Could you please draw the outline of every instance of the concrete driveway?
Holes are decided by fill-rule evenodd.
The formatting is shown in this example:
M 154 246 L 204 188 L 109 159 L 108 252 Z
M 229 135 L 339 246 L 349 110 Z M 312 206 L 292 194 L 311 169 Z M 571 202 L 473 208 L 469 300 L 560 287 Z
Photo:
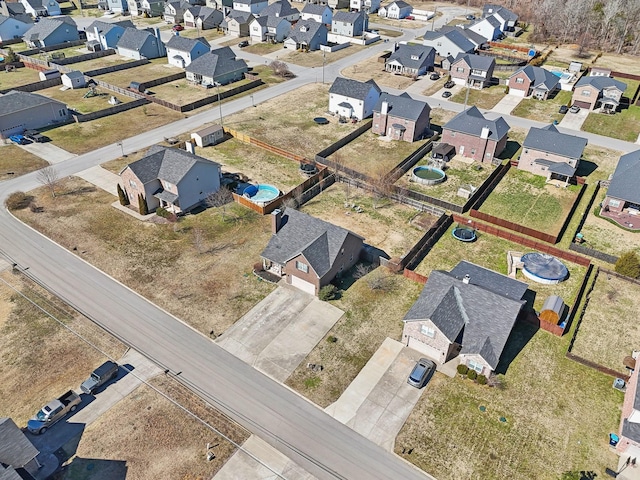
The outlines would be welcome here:
M 68 160 L 77 156 L 57 146 L 50 142 L 38 143 L 33 142 L 19 147 L 43 159 L 51 164 L 56 164 Z
M 496 113 L 500 113 L 509 115 L 519 104 L 524 98 L 513 95 L 506 94 L 495 106 L 492 111 Z
M 220 346 L 237 357 L 280 382 L 285 381 L 311 350 L 327 333 L 343 314 L 341 310 L 326 302 L 322 302 L 318 298 L 287 285 L 282 285 L 259 303 L 216 340 Z
M 99 166 L 95 166 L 79 172 L 75 175 L 117 197 L 117 185 L 120 180 L 119 176 Z
M 559 124 L 559 126 L 565 128 L 575 130 L 580 130 L 590 111 L 582 107 L 578 113 L 573 113 L 567 112 L 562 120 Z

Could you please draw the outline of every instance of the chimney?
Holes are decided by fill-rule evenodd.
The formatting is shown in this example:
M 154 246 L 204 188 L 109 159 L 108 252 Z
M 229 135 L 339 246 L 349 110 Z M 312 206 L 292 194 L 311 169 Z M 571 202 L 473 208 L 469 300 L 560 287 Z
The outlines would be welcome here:
M 466 274 L 463 279 L 463 283 L 465 284 L 469 284 L 470 279 L 470 275 L 468 274 Z
M 397 51 L 399 47 L 399 46 L 398 42 L 395 42 L 394 47 L 394 51 Z
M 282 210 L 280 209 L 275 209 L 271 214 L 272 235 L 273 234 L 277 234 L 281 227 L 282 221 Z
M 387 101 L 383 101 L 381 105 L 381 115 L 387 115 L 388 113 L 388 103 Z
M 481 135 L 480 135 L 482 139 L 488 139 L 489 133 L 490 135 L 490 130 L 488 126 L 486 126 L 482 128 Z

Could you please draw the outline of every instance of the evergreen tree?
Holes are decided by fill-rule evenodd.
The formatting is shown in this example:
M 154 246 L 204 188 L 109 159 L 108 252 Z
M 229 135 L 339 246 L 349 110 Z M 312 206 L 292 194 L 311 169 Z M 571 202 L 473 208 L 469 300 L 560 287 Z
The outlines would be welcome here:
M 119 199 L 120 204 L 124 206 L 129 205 L 130 203 L 128 197 L 120 185 L 121 184 L 117 184 L 117 191 Z

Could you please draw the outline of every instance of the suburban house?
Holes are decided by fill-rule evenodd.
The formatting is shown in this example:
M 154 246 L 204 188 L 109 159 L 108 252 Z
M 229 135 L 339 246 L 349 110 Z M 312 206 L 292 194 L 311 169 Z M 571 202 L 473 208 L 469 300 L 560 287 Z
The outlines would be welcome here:
M 440 32 L 446 33 L 452 31 L 456 31 L 468 40 L 473 44 L 476 50 L 483 49 L 488 43 L 487 39 L 475 32 L 467 28 L 463 28 L 455 26 L 444 26 L 440 28 Z
M 233 0 L 233 10 L 235 10 L 256 15 L 260 14 L 262 10 L 268 6 L 268 0 Z
M 16 2 L 8 2 L 4 0 L 0 0 L 0 14 L 9 17 L 18 17 L 24 15 L 31 18 L 26 12 L 26 10 L 23 4 Z
M 333 16 L 331 28 L 331 33 L 347 37 L 355 37 L 363 35 L 368 25 L 367 16 L 362 12 L 350 12 L 336 11 Z
M 126 28 L 117 44 L 118 54 L 135 60 L 159 58 L 166 55 L 166 51 L 164 45 L 160 38 L 160 31 L 151 29 L 139 30 L 135 28 Z
M 22 37 L 33 25 L 32 19 L 25 15 L 21 15 L 17 17 L 6 16 L 0 14 L 0 42 L 4 42 Z
M 320 45 L 326 45 L 328 31 L 324 23 L 320 23 L 313 20 L 299 20 L 293 27 L 284 43 L 284 47 L 288 49 L 312 51 L 320 49 Z
M 224 130 L 222 126 L 217 124 L 209 126 L 195 132 L 191 133 L 191 139 L 195 142 L 198 147 L 204 147 L 216 144 L 223 140 L 224 136 Z
M 20 0 L 20 3 L 25 7 L 25 13 L 34 17 L 53 16 L 58 16 L 62 14 L 59 3 L 55 0 Z
M 472 88 L 476 88 L 481 89 L 490 85 L 496 63 L 494 57 L 460 53 L 455 59 L 451 65 L 450 74 L 453 81 L 459 85 L 466 85 Z
M 611 179 L 604 202 L 602 206 L 601 214 L 605 216 L 616 216 L 625 213 L 634 215 L 640 213 L 640 190 L 638 187 L 638 178 L 640 178 L 640 149 L 621 156 Z
M 226 84 L 238 81 L 243 79 L 246 72 L 248 72 L 248 67 L 245 61 L 241 59 L 236 59 L 235 53 L 228 47 L 222 47 L 205 54 L 192 61 L 190 65 L 186 67 L 186 76 L 187 80 L 204 85 Z
M 555 125 L 551 124 L 542 128 L 531 127 L 524 141 L 518 165 L 518 169 L 527 171 L 539 175 L 547 177 L 547 181 L 555 179 L 562 181 L 567 185 L 570 179 L 574 176 L 579 164 L 580 159 L 587 144 L 587 139 L 559 132 Z
M 385 71 L 393 73 L 398 73 L 409 76 L 418 76 L 423 75 L 428 71 L 433 70 L 436 52 L 434 48 L 420 45 L 397 44 L 395 49 L 385 61 Z
M 38 94 L 13 90 L 0 96 L 0 137 L 6 138 L 14 134 L 22 134 L 25 129 L 38 129 L 47 126 L 67 121 L 70 117 L 67 105 L 58 101 Z
M 487 41 L 493 41 L 499 39 L 503 33 L 501 27 L 501 22 L 493 15 L 491 15 L 477 21 L 465 28 L 480 35 Z
M 362 120 L 372 115 L 373 109 L 378 101 L 381 91 L 377 84 L 372 79 L 366 82 L 362 82 L 337 76 L 329 90 L 329 111 L 347 119 L 354 118 L 358 120 Z
M 330 283 L 335 277 L 348 270 L 358 262 L 363 245 L 363 238 L 350 231 L 288 207 L 284 212 L 277 210 L 271 213 L 272 227 L 272 236 L 262 254 L 264 269 L 285 277 L 287 283 L 313 295 L 317 294 L 322 287 Z
M 110 11 L 114 13 L 122 13 L 128 11 L 128 0 L 98 0 L 98 8 L 101 10 Z
M 192 61 L 209 52 L 210 50 L 210 46 L 206 39 L 202 38 L 202 37 L 194 39 L 173 35 L 165 45 L 169 65 L 170 64 L 182 68 L 187 67 Z
M 214 193 L 220 189 L 221 168 L 219 164 L 181 149 L 155 145 L 150 148 L 144 157 L 126 166 L 120 173 L 121 185 L 133 207 L 139 207 L 140 194 L 145 201 L 150 212 L 155 211 L 159 206 L 175 213 L 187 212 L 202 202 L 209 194 Z
M 466 261 L 461 261 L 449 272 L 438 270 L 432 271 L 419 297 L 404 318 L 403 343 L 442 364 L 458 357 L 460 363 L 487 377 L 496 369 L 510 334 L 525 303 L 523 298 L 529 286 L 524 283 Z
M 421 139 L 429 131 L 430 123 L 430 114 L 431 108 L 427 103 L 411 98 L 406 92 L 398 96 L 383 92 L 380 97 L 373 110 L 373 116 L 372 131 L 374 134 L 386 136 L 394 140 L 400 140 L 408 142 L 412 142 Z
M 457 154 L 482 163 L 489 163 L 503 151 L 506 145 L 508 132 L 510 127 L 502 117 L 492 120 L 485 118 L 477 107 L 473 106 L 459 113 L 443 126 L 441 141 L 455 147 Z
M 437 31 L 428 31 L 424 33 L 423 45 L 433 47 L 438 55 L 445 58 L 451 56 L 455 58 L 460 54 L 467 53 L 471 53 L 475 51 L 476 47 L 465 35 L 456 30 L 449 30 L 445 32 Z
M 617 454 L 626 456 L 630 459 L 640 457 L 640 390 L 638 387 L 638 376 L 640 373 L 638 366 L 637 352 L 633 352 L 632 356 L 636 363 L 636 368 L 631 370 L 629 379 L 626 385 L 621 415 L 619 440 L 616 446 Z
M 351 11 L 356 11 L 365 13 L 370 14 L 377 12 L 380 7 L 380 0 L 350 0 L 349 7 Z
M 554 92 L 558 89 L 560 78 L 544 68 L 528 65 L 519 69 L 508 78 L 507 84 L 509 88 L 508 94 L 521 97 L 527 97 L 531 96 L 540 100 L 545 100 Z
M 34 25 L 25 33 L 23 38 L 29 47 L 34 48 L 40 48 L 79 40 L 79 35 L 75 21 L 70 17 L 65 16 L 53 18 L 44 18 Z
M 183 0 L 175 1 L 165 2 L 164 9 L 164 18 L 165 22 L 174 24 L 183 23 L 184 19 L 184 14 L 186 10 L 190 7 L 189 3 Z
M 301 12 L 301 20 L 313 20 L 319 23 L 326 25 L 330 25 L 332 22 L 333 13 L 331 9 L 326 5 L 318 5 L 310 3 L 306 3 Z
M 157 17 L 164 15 L 164 0 L 128 0 L 128 4 L 129 10 L 132 16 Z
M 573 105 L 590 110 L 594 110 L 600 108 L 602 112 L 615 113 L 620 104 L 620 101 L 627 85 L 624 83 L 607 76 L 583 76 L 575 85 L 572 97 Z
M 226 34 L 237 37 L 245 37 L 250 35 L 250 22 L 254 19 L 254 15 L 245 11 L 232 10 L 221 23 L 220 26 Z
M 378 11 L 379 16 L 388 18 L 393 19 L 403 19 L 411 15 L 413 8 L 411 5 L 402 0 L 397 0 L 385 6 L 381 7 Z
M 278 0 L 269 5 L 260 12 L 260 16 L 276 17 L 287 20 L 291 24 L 299 20 L 300 16 L 300 11 L 292 7 L 288 0 Z
M 11 418 L 0 418 L 0 478 L 3 480 L 34 478 L 41 466 L 37 459 L 39 452 L 36 448 L 29 440 L 25 434 L 15 423 Z
M 518 15 L 503 6 L 491 4 L 488 4 L 483 7 L 483 19 L 491 16 L 495 17 L 500 23 L 501 32 L 512 32 L 514 31 L 518 21 Z
M 261 15 L 258 17 L 253 19 L 250 24 L 250 34 L 252 42 L 258 43 L 266 41 L 270 43 L 282 43 L 289 33 L 292 24 L 284 18 L 272 15 L 267 16 Z
M 91 51 L 104 50 L 112 48 L 115 49 L 126 28 L 135 28 L 134 24 L 129 20 L 122 21 L 113 23 L 109 23 L 96 20 L 90 26 L 85 29 L 87 40 L 87 46 Z
M 184 13 L 184 26 L 198 28 L 201 30 L 209 30 L 218 27 L 224 18 L 222 11 L 210 7 L 202 6 L 190 6 Z
M 319 0 L 316 2 L 314 1 L 313 3 L 318 3 L 320 4 L 325 3 L 331 8 L 335 11 L 341 9 L 348 9 L 349 7 L 349 0 Z

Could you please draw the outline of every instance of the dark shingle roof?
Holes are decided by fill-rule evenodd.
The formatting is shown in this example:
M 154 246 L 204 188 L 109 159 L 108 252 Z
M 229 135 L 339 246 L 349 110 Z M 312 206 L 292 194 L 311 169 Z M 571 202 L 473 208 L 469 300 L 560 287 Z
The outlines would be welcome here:
M 590 85 L 594 86 L 597 90 L 601 91 L 606 88 L 614 86 L 623 92 L 626 90 L 627 85 L 624 83 L 614 79 L 610 77 L 602 76 L 584 76 L 576 83 L 575 88 L 586 85 Z
M 640 423 L 630 422 L 626 419 L 624 419 L 622 429 L 622 435 L 625 437 L 635 441 L 640 442 Z
M 394 4 L 400 9 L 411 7 L 411 5 L 406 2 L 402 0 L 396 0 L 388 5 L 387 8 L 392 5 Z
M 392 52 L 386 61 L 388 62 L 396 60 L 402 65 L 407 68 L 419 69 L 421 66 L 425 65 L 430 55 L 434 51 L 433 47 L 421 45 L 416 45 L 400 44 L 396 51 Z M 431 67 L 435 56 L 435 52 L 432 58 Z
M 495 370 L 505 345 L 524 302 L 522 298 L 528 287 L 523 283 L 467 262 L 461 262 L 450 272 L 433 270 L 418 299 L 404 318 L 404 322 L 431 320 L 442 333 L 453 343 L 462 331 L 462 354 L 479 354 Z M 466 285 L 463 280 L 466 273 L 471 277 Z
M 322 15 L 326 9 L 327 5 L 314 4 L 310 3 L 306 3 L 304 7 L 303 8 L 302 13 L 307 13 L 313 15 Z
M 490 130 L 488 139 L 497 141 L 504 137 L 509 131 L 509 126 L 503 117 L 499 117 L 494 120 L 487 120 L 477 108 L 474 106 L 466 110 L 459 113 L 444 125 L 443 129 L 461 132 L 480 137 L 483 127 L 488 127 Z
M 283 215 L 281 228 L 269 241 L 261 256 L 276 263 L 283 264 L 299 254 L 303 254 L 319 277 L 323 276 L 330 270 L 336 259 L 340 254 L 343 244 L 349 235 L 362 238 L 350 231 L 293 209 L 287 209 Z
M 534 163 L 548 167 L 549 172 L 569 177 L 571 177 L 575 174 L 576 168 L 572 167 L 568 163 L 564 162 L 557 162 L 545 159 L 535 159 Z
M 249 12 L 240 11 L 236 10 L 231 10 L 223 21 L 221 25 L 226 26 L 231 19 L 236 20 L 240 24 L 245 24 L 253 20 L 254 16 Z
M 290 3 L 286 0 L 279 0 L 273 3 L 272 3 L 266 7 L 260 12 L 259 16 L 269 16 L 284 17 L 301 13 L 297 9 L 292 7 Z
M 551 91 L 556 88 L 559 82 L 560 78 L 551 72 L 543 68 L 528 65 L 517 70 L 512 76 L 522 72 L 530 79 L 533 88 L 544 89 Z
M 609 196 L 640 205 L 640 188 L 638 188 L 638 181 L 640 178 L 640 149 L 621 156 L 611 179 L 610 185 L 607 191 L 607 196 Z M 637 391 L 640 392 L 640 387 Z M 639 404 L 638 410 L 640 410 Z
M 10 418 L 0 418 L 0 463 L 12 466 L 16 468 L 22 467 L 32 460 L 39 452 L 27 438 L 24 434 Z
M 360 100 L 364 100 L 367 96 L 372 87 L 379 93 L 382 92 L 373 79 L 366 82 L 362 82 L 342 77 L 337 77 L 330 88 L 329 93 L 333 93 Z
M 451 31 L 456 31 L 460 33 L 460 34 L 464 36 L 473 43 L 477 45 L 481 45 L 487 43 L 487 39 L 481 35 L 467 28 L 464 29 L 459 27 L 453 26 L 442 26 L 439 30 L 444 33 Z
M 6 21 L 10 19 L 10 18 L 17 21 L 28 24 L 32 24 L 34 22 L 33 21 L 30 16 L 21 14 L 17 15 L 12 15 L 11 17 L 5 16 L 0 14 L 0 25 L 1 25 Z
M 498 14 L 503 18 L 508 21 L 517 21 L 519 16 L 508 9 L 502 6 L 493 4 L 488 4 L 483 7 L 483 16 L 488 16 Z
M 480 55 L 471 54 L 463 53 L 459 53 L 455 59 L 453 63 L 463 60 L 469 65 L 471 69 L 476 69 L 484 71 L 489 71 L 495 64 L 495 59 L 492 57 Z
M 494 15 L 490 15 L 485 18 L 482 20 L 486 20 L 492 27 L 497 28 L 501 27 L 501 23 Z
M 523 143 L 523 148 L 527 148 L 539 151 L 556 154 L 567 158 L 578 159 L 582 156 L 583 151 L 587 144 L 587 139 L 567 134 L 560 133 L 554 125 L 550 124 L 542 128 L 531 127 Z
M 4 468 L 1 462 L 0 464 L 0 480 L 23 480 L 23 477 L 20 476 L 13 467 L 9 466 L 9 467 Z
M 232 50 L 228 47 L 222 47 L 203 55 L 192 61 L 190 65 L 185 68 L 187 72 L 198 74 L 213 78 L 224 75 L 237 70 L 247 70 L 247 65 L 245 61 L 241 59 L 236 59 Z
M 166 44 L 167 47 L 176 50 L 184 52 L 189 52 L 200 43 L 207 48 L 211 47 L 210 46 L 206 39 L 202 38 L 202 37 L 194 39 L 189 38 L 176 35 L 172 35 L 168 42 Z
M 326 28 L 323 24 L 311 19 L 298 21 L 292 28 L 287 38 L 293 40 L 297 43 L 303 43 L 308 44 L 315 36 L 320 29 L 324 29 L 326 34 Z M 302 30 L 306 29 L 306 31 Z
M 4 95 L 0 95 L 0 116 L 6 116 L 25 109 L 41 105 L 52 103 L 56 104 L 61 108 L 66 108 L 65 104 L 58 101 L 38 94 L 12 90 Z
M 27 13 L 26 12 L 25 6 L 20 3 L 16 2 L 5 2 L 8 12 L 11 16 L 19 15 L 23 15 Z
M 333 15 L 333 21 L 337 21 L 349 24 L 355 23 L 359 18 L 365 15 L 361 12 L 352 12 L 336 11 Z
M 141 48 L 145 43 L 149 37 L 155 37 L 154 34 L 147 30 L 139 30 L 135 28 L 126 28 L 124 32 L 121 37 L 117 43 L 117 47 L 131 50 L 135 50 Z
M 118 27 L 123 29 L 126 28 L 135 28 L 135 26 L 131 20 L 126 20 L 118 22 L 110 23 L 104 22 L 99 20 L 95 20 L 90 26 L 85 29 L 88 32 L 94 32 L 94 28 L 97 27 L 100 34 L 106 34 L 114 28 Z
M 470 52 L 475 49 L 475 45 L 464 35 L 460 31 L 456 30 L 449 30 L 447 31 L 429 31 L 425 33 L 423 38 L 428 41 L 432 40 L 436 40 L 442 37 L 444 37 L 450 41 L 454 44 L 461 50 L 465 52 Z
M 416 121 L 422 116 L 425 111 L 430 112 L 430 106 L 425 102 L 412 99 L 406 92 L 398 96 L 385 92 L 383 92 L 380 97 L 373 110 L 375 112 L 381 112 L 382 102 L 388 102 L 388 113 L 395 117 Z
M 34 24 L 24 35 L 24 39 L 30 41 L 41 40 L 45 39 L 63 25 L 66 24 L 74 27 L 76 36 L 77 36 L 77 27 L 74 21 L 69 17 L 56 17 L 54 18 L 42 18 L 39 22 Z

